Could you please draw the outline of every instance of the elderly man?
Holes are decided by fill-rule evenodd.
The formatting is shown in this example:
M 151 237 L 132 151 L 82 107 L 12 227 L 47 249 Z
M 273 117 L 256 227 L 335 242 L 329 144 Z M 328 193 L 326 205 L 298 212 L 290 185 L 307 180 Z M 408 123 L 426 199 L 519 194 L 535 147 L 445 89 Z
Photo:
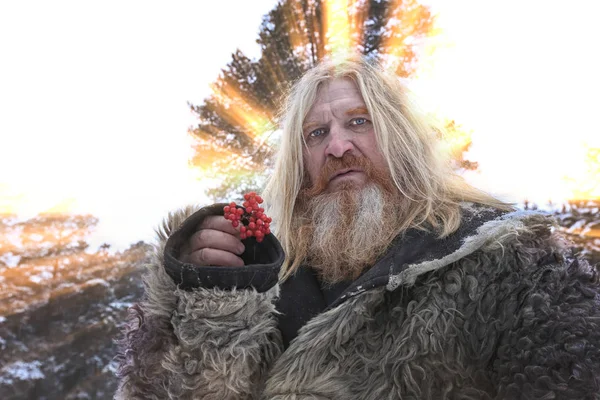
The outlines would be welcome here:
M 283 118 L 283 134 L 275 169 L 264 193 L 278 238 L 269 233 L 261 243 L 240 239 L 240 231 L 223 217 L 223 204 L 172 213 L 159 233 L 160 245 L 146 277 L 147 290 L 145 300 L 133 308 L 120 355 L 118 399 L 600 399 L 600 291 L 597 274 L 587 263 L 572 258 L 564 240 L 554 231 L 551 219 L 541 214 L 520 212 L 474 188 L 455 175 L 439 155 L 431 128 L 413 111 L 398 80 L 361 59 L 326 62 L 309 71 L 291 90 Z

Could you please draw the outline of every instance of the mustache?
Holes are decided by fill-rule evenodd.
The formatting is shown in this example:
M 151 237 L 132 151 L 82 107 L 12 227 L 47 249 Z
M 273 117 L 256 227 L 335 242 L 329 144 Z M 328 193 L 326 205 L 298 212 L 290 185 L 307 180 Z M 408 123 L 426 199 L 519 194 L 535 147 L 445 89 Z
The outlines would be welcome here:
M 308 183 L 302 193 L 306 198 L 310 198 L 325 192 L 332 178 L 333 178 L 345 170 L 356 170 L 364 172 L 370 180 L 378 184 L 388 191 L 392 191 L 392 183 L 388 172 L 376 169 L 372 162 L 365 157 L 346 153 L 340 158 L 331 158 L 327 159 L 317 179 L 313 182 L 309 182 L 308 176 L 305 176 L 305 182 Z

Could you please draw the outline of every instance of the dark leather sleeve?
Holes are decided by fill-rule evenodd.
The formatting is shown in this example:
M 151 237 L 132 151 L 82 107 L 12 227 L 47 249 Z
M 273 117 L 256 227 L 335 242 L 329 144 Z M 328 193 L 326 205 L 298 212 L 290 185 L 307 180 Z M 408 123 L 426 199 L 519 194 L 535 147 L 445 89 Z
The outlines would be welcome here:
M 252 237 L 243 241 L 247 249 L 241 256 L 246 266 L 240 267 L 208 266 L 198 266 L 188 263 L 184 263 L 178 260 L 180 248 L 193 234 L 204 218 L 213 215 L 223 215 L 223 207 L 227 204 L 216 204 L 199 210 L 186 219 L 179 229 L 170 236 L 166 243 L 164 255 L 164 266 L 167 273 L 179 287 L 185 290 L 191 290 L 198 287 L 209 288 L 231 289 L 235 288 L 239 289 L 254 288 L 259 292 L 265 292 L 277 284 L 279 271 L 284 259 L 284 253 L 280 244 L 273 234 L 268 234 L 260 244 Z

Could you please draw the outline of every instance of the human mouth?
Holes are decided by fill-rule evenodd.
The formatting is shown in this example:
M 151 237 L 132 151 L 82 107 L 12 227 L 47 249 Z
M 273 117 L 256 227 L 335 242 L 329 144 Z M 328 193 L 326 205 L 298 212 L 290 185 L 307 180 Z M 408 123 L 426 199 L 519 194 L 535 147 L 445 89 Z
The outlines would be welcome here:
M 345 169 L 337 171 L 330 179 L 330 182 L 334 180 L 353 176 L 362 173 L 363 171 L 356 169 L 348 168 L 350 169 Z

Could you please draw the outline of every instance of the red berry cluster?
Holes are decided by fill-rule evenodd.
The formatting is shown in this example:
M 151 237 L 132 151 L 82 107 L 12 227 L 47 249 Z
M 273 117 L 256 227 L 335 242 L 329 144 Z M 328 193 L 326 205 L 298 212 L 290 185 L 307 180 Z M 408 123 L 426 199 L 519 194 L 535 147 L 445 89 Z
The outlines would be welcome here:
M 264 208 L 259 206 L 264 200 L 253 191 L 244 195 L 244 201 L 241 207 L 232 202 L 228 205 L 224 207 L 224 215 L 226 219 L 230 220 L 234 227 L 238 227 L 241 222 L 240 233 L 240 238 L 245 239 L 251 237 L 255 237 L 258 243 L 262 242 L 265 236 L 270 233 L 270 223 L 273 220 L 264 213 Z

